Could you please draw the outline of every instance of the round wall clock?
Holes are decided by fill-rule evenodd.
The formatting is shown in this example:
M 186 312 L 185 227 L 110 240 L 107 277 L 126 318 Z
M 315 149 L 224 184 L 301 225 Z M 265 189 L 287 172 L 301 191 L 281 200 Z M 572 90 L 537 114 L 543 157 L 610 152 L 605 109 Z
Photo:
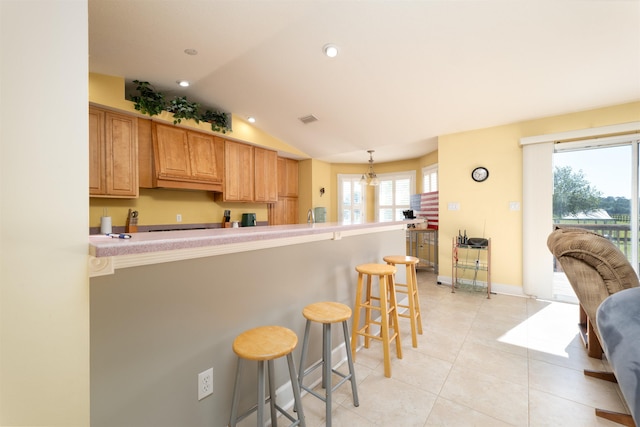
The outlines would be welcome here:
M 477 182 L 481 182 L 485 181 L 488 178 L 489 174 L 489 170 L 484 167 L 476 167 L 472 172 L 471 176 L 473 180 Z

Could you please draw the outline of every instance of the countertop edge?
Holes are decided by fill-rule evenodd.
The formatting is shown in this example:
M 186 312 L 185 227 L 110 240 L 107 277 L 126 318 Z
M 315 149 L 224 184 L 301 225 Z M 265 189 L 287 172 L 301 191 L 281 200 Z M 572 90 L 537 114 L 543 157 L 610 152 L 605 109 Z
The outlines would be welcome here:
M 243 252 L 325 240 L 339 240 L 345 237 L 395 230 L 405 230 L 408 224 L 423 222 L 420 220 L 350 225 L 332 224 L 291 226 L 261 227 L 248 231 L 242 228 L 229 232 L 214 233 L 201 230 L 194 232 L 172 232 L 165 234 L 151 236 L 144 232 L 144 240 L 135 235 L 133 239 L 111 239 L 101 236 L 90 238 L 89 255 L 88 259 L 89 277 L 94 277 L 113 274 L 117 269 Z

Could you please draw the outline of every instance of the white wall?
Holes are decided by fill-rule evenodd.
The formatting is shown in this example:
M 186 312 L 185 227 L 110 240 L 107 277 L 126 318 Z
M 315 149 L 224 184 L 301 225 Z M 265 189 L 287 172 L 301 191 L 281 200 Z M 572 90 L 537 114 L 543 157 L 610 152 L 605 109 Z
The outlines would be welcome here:
M 87 269 L 88 191 L 87 115 L 88 85 L 88 17 L 86 0 L 0 0 L 0 425 L 59 426 L 89 426 L 89 301 Z

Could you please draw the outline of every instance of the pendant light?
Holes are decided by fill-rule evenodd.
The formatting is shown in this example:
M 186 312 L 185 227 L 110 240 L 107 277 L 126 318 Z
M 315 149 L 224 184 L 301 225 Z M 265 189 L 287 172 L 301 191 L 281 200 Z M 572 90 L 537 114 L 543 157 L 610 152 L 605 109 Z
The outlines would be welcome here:
M 379 185 L 379 181 L 375 172 L 373 168 L 373 163 L 374 161 L 372 155 L 376 150 L 368 150 L 369 155 L 370 155 L 368 171 L 362 175 L 360 182 L 363 185 L 367 185 L 375 186 Z

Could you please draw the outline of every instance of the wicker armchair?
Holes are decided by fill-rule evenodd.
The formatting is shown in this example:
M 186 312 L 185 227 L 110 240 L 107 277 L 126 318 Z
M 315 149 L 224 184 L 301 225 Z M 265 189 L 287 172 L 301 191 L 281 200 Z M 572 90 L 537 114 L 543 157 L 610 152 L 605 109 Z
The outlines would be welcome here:
M 597 310 L 601 303 L 609 296 L 624 289 L 640 286 L 638 277 L 626 258 L 619 248 L 603 236 L 584 229 L 576 228 L 562 228 L 558 227 L 548 236 L 547 245 L 562 267 L 579 301 L 581 309 L 581 324 L 589 356 L 598 358 L 602 357 L 601 341 L 595 323 Z

